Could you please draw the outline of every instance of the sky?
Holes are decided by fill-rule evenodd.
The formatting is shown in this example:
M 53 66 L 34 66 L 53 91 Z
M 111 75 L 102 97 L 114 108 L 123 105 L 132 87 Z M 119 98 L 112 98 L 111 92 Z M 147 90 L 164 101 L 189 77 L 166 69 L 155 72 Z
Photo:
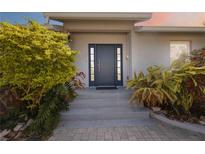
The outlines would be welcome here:
M 138 26 L 205 26 L 205 13 L 190 13 L 192 12 L 184 13 L 176 13 L 178 12 L 170 13 L 166 12 L 160 13 L 161 12 L 157 12 L 152 14 L 152 18 L 150 20 L 135 24 Z M 44 22 L 44 18 L 43 13 L 39 12 L 19 12 L 5 13 L 1 13 L 0 11 L 0 21 L 4 21 L 9 22 L 14 24 L 16 23 L 21 24 L 25 24 L 26 22 L 25 18 L 35 20 L 43 24 Z M 52 21 L 49 23 L 54 24 L 58 24 L 62 25 L 62 23 L 56 21 Z
M 26 24 L 27 22 L 27 20 L 25 19 L 29 19 L 37 21 L 42 24 L 44 24 L 44 18 L 43 13 L 39 12 L 3 12 L 5 13 L 0 12 L 0 19 L 1 23 L 3 21 L 8 22 L 14 24 L 18 23 L 19 24 Z M 60 22 L 52 21 L 51 20 L 51 24 L 58 24 L 62 25 L 61 24 Z

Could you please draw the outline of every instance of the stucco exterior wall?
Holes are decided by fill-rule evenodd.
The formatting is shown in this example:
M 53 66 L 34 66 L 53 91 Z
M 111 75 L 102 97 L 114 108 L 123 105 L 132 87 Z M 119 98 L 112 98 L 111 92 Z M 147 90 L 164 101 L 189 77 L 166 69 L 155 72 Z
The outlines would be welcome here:
M 167 33 L 169 32 L 164 33 L 154 32 L 150 33 L 142 32 L 135 32 L 132 30 L 128 32 L 86 32 L 72 32 L 71 35 L 72 42 L 71 45 L 72 48 L 81 52 L 77 55 L 76 64 L 79 71 L 83 71 L 86 75 L 85 83 L 87 87 L 89 86 L 88 75 L 88 44 L 123 44 L 123 85 L 126 86 L 127 77 L 132 78 L 134 72 L 142 71 L 146 72 L 146 68 L 153 65 L 157 65 L 170 66 L 170 41 L 191 41 L 191 49 L 197 49 L 201 48 L 205 46 L 205 33 Z
M 134 73 L 133 72 L 146 71 L 146 68 L 152 65 L 160 65 L 169 66 L 170 64 L 170 41 L 191 41 L 191 49 L 196 49 L 200 48 L 205 47 L 205 34 L 203 33 L 159 33 L 155 32 L 151 33 L 141 32 L 136 32 L 135 35 L 135 43 L 133 43 L 133 47 L 136 51 L 132 51 L 132 75 Z
M 127 32 L 134 27 L 134 22 L 132 21 L 101 21 L 83 20 L 72 20 L 70 21 L 66 21 L 64 24 L 64 28 L 69 32 Z
M 97 32 L 99 33 L 71 33 L 71 38 L 72 40 L 71 45 L 72 49 L 81 51 L 80 52 L 77 56 L 76 63 L 76 64 L 78 71 L 81 71 L 85 73 L 86 75 L 85 83 L 88 88 L 89 84 L 89 76 L 88 69 L 89 71 L 88 52 L 88 44 L 122 44 L 123 46 L 123 84 L 125 87 L 126 83 L 127 77 L 129 73 L 129 60 L 125 57 L 130 54 L 129 53 L 128 34 L 129 33 L 101 33 Z

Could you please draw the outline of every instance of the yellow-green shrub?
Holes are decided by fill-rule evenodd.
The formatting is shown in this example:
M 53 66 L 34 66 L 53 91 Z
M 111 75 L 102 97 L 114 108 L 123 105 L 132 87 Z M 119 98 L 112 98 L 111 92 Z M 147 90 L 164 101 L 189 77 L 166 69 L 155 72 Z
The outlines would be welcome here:
M 0 87 L 8 86 L 12 87 L 13 92 L 22 100 L 26 100 L 29 104 L 29 108 L 35 107 L 40 101 L 43 95 L 50 89 L 56 85 L 63 83 L 70 80 L 75 74 L 74 58 L 76 51 L 71 50 L 68 45 L 68 38 L 67 34 L 52 31 L 47 29 L 36 22 L 30 20 L 26 26 L 20 25 L 14 25 L 7 23 L 0 23 Z

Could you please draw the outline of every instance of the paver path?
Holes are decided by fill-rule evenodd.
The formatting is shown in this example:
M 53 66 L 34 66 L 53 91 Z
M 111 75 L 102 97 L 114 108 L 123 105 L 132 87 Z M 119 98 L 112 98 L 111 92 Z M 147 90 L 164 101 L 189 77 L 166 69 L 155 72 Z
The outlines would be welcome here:
M 205 140 L 205 136 L 180 129 L 173 127 L 165 125 L 154 120 L 149 118 L 149 112 L 145 108 L 138 106 L 132 106 L 127 102 L 130 96 L 130 92 L 124 89 L 112 90 L 103 90 L 87 89 L 78 91 L 79 96 L 72 102 L 70 111 L 65 111 L 61 113 L 61 121 L 58 127 L 54 131 L 53 136 L 51 136 L 49 140 L 90 140 L 131 140 Z

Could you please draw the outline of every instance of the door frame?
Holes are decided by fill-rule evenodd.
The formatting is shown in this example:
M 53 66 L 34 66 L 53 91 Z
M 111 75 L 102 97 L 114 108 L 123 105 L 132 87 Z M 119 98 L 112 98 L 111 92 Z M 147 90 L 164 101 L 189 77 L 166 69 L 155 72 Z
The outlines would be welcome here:
M 88 67 L 89 83 L 89 87 L 95 87 L 97 86 L 95 80 L 96 82 L 96 74 L 95 76 L 97 69 L 96 70 L 97 66 L 96 60 L 97 56 L 96 53 L 97 45 L 113 45 L 115 48 L 115 63 L 114 61 L 115 68 L 114 72 L 115 84 L 114 86 L 123 86 L 123 44 L 119 44 L 111 43 L 110 44 L 106 43 L 105 44 L 101 43 L 89 43 L 88 46 Z M 121 81 L 117 80 L 117 48 L 120 48 L 121 53 L 120 57 L 121 61 L 120 60 L 121 64 Z M 90 52 L 91 48 L 94 48 L 94 81 L 91 81 L 91 57 L 90 59 L 91 55 Z

